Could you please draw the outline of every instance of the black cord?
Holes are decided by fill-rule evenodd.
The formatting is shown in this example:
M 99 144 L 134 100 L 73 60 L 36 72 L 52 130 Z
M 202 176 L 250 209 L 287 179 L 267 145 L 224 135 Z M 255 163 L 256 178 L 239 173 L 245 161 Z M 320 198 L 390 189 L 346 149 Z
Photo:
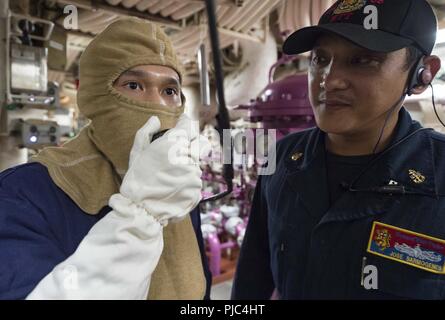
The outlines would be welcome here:
M 427 131 L 434 130 L 431 128 L 420 128 L 391 145 L 384 150 L 370 161 L 368 165 L 359 173 L 349 185 L 348 190 L 351 191 L 360 191 L 358 190 L 353 188 L 353 187 L 357 182 L 368 170 L 370 168 L 380 159 L 386 154 L 393 149 L 406 141 L 413 136 L 423 131 Z
M 441 119 L 437 111 L 435 103 L 434 90 L 433 86 L 430 82 L 429 86 L 431 87 L 432 93 L 432 98 L 433 108 L 436 116 L 440 123 L 445 127 L 445 125 L 443 121 Z
M 223 163 L 223 174 L 222 174 L 227 185 L 227 190 L 207 198 L 201 200 L 200 203 L 218 200 L 230 194 L 233 190 L 233 185 L 234 171 L 232 163 L 233 157 L 231 149 L 231 143 L 229 146 L 225 146 L 223 137 L 224 133 L 224 129 L 230 129 L 230 120 L 224 97 L 223 77 L 221 59 L 220 54 L 218 32 L 216 22 L 214 0 L 206 0 L 206 5 L 208 17 L 208 22 L 212 48 L 213 59 L 215 70 L 216 85 L 218 98 L 219 109 L 219 113 L 217 117 L 218 128 L 218 132 L 220 136 L 220 142 L 223 147 L 223 154 L 230 154 L 230 164 Z M 159 132 L 153 136 L 152 141 L 156 140 L 167 132 L 167 130 Z
M 230 129 L 230 120 L 225 101 L 223 81 L 223 76 L 218 34 L 214 0 L 205 0 L 207 12 L 209 32 L 210 36 L 215 73 L 217 94 L 219 107 L 219 113 L 217 117 L 218 126 L 218 130 L 220 137 L 220 141 L 223 148 L 223 155 L 230 154 L 230 164 L 224 163 L 223 166 L 223 176 L 227 186 L 227 190 L 211 197 L 201 200 L 200 204 L 209 201 L 214 201 L 224 197 L 231 193 L 233 190 L 233 185 L 234 171 L 232 163 L 232 155 L 231 144 L 227 147 L 223 142 L 224 129 Z
M 407 94 L 403 94 L 401 97 L 391 109 L 386 118 L 384 124 L 382 128 L 377 142 L 373 150 L 372 154 L 374 154 L 375 155 L 382 138 L 384 133 L 384 131 L 387 125 L 387 123 L 390 117 L 399 104 L 403 101 L 406 95 Z

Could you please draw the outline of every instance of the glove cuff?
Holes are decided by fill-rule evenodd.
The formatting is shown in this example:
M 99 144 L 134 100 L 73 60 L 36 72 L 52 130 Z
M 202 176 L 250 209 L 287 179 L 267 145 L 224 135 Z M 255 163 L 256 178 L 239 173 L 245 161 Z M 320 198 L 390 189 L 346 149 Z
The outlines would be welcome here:
M 136 203 L 119 193 L 111 196 L 109 200 L 109 206 L 117 212 L 128 215 L 142 215 L 146 216 L 151 219 L 155 222 L 160 224 L 164 227 L 167 226 L 168 223 L 169 222 L 163 219 L 159 219 L 148 212 L 144 206 L 140 203 Z

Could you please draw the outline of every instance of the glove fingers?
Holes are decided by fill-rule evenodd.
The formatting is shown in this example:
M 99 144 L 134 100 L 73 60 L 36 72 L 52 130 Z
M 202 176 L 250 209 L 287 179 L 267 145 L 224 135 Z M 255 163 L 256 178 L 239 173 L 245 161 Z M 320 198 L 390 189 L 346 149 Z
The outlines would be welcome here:
M 132 149 L 130 153 L 130 167 L 134 160 L 139 153 L 151 142 L 152 136 L 160 130 L 161 126 L 159 118 L 156 116 L 151 116 L 144 126 L 137 131 L 134 141 Z
M 180 131 L 182 134 L 182 130 L 184 132 L 184 136 L 190 141 L 197 138 L 199 134 L 199 126 L 195 126 L 197 125 L 185 114 L 182 114 L 179 119 L 175 127 L 170 131 Z

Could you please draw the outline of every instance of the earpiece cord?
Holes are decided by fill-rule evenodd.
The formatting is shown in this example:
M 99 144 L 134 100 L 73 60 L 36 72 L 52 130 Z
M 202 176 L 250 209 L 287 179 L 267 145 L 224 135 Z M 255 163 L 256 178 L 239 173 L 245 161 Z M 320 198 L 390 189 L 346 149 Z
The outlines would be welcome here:
M 431 128 L 423 128 L 419 129 L 395 143 L 386 149 L 376 157 L 372 159 L 365 169 L 361 171 L 359 175 L 349 184 L 348 190 L 354 192 L 381 192 L 379 188 L 361 189 L 354 189 L 354 186 L 361 177 L 365 174 L 367 170 L 375 164 L 381 157 L 394 148 L 410 138 L 416 134 L 422 131 L 429 130 L 434 130 Z M 432 91 L 432 102 L 434 111 L 437 118 L 441 124 L 445 127 L 445 123 L 443 122 L 438 113 L 435 103 L 434 89 L 432 83 L 428 83 Z M 405 194 L 427 196 L 432 196 L 431 194 L 422 193 L 418 192 L 411 192 L 406 190 L 402 185 L 403 189 L 395 190 L 394 194 Z M 380 142 L 383 135 L 384 130 L 387 124 L 388 116 L 382 129 L 379 139 L 373 153 L 374 155 L 377 147 Z M 433 196 L 444 196 L 445 194 L 437 194 Z M 404 94 L 401 100 L 397 104 L 406 96 Z M 391 110 L 390 114 L 393 112 L 394 108 Z
M 367 170 L 373 166 L 380 158 L 394 147 L 398 145 L 404 141 L 403 139 L 389 147 L 381 153 L 377 154 L 376 152 L 379 145 L 383 136 L 388 121 L 391 115 L 400 103 L 405 98 L 406 94 L 405 92 L 401 97 L 391 109 L 386 118 L 383 126 L 380 133 L 379 138 L 376 144 L 372 153 L 373 157 L 365 167 L 351 183 L 347 186 L 342 186 L 351 191 L 359 191 L 353 188 L 354 184 L 365 174 Z M 404 138 L 408 138 L 412 135 L 410 135 Z M 418 132 L 416 130 L 413 134 Z M 367 190 L 370 191 L 372 190 Z
M 436 116 L 440 123 L 445 127 L 445 125 L 443 121 L 441 119 L 437 111 L 435 103 L 434 90 L 433 86 L 430 82 L 429 86 L 431 87 L 432 93 L 432 98 L 433 108 Z
M 382 128 L 377 142 L 373 150 L 372 154 L 374 154 L 375 156 L 378 147 L 380 143 L 384 133 L 384 131 L 387 125 L 387 123 L 390 117 L 394 111 L 400 103 L 404 99 L 406 95 L 404 94 L 390 110 L 385 120 L 384 124 Z
M 396 142 L 384 150 L 370 161 L 368 164 L 357 176 L 349 185 L 348 190 L 351 191 L 355 191 L 354 186 L 361 177 L 380 159 L 386 154 L 397 146 L 401 144 L 413 136 L 423 131 L 430 130 L 434 130 L 431 128 L 421 128 L 417 130 L 406 136 L 400 140 Z
M 349 191 L 354 191 L 353 187 L 356 182 L 364 175 L 367 170 L 375 164 L 377 160 L 381 158 L 385 154 L 391 150 L 391 149 L 400 144 L 415 134 L 419 132 L 430 128 L 422 128 L 407 136 L 399 141 L 388 147 L 388 148 L 378 155 L 376 153 L 379 145 L 383 137 L 384 131 L 386 127 L 390 117 L 399 104 L 404 100 L 406 96 L 411 94 L 411 86 L 412 78 L 415 74 L 418 67 L 415 68 L 411 71 L 404 92 L 398 101 L 394 105 L 390 110 L 386 118 L 382 128 L 377 142 L 374 148 L 372 153 L 374 156 L 360 173 L 349 185 Z M 423 58 L 422 57 L 416 65 L 418 66 L 420 62 Z M 434 104 L 434 92 L 433 94 L 433 106 Z

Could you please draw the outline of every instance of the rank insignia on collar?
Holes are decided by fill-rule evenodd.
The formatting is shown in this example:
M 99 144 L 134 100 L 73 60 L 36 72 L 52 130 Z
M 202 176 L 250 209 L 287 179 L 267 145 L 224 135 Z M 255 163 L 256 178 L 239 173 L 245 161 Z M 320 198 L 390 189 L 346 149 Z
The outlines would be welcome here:
M 418 184 L 423 183 L 426 179 L 424 175 L 423 175 L 419 172 L 415 170 L 411 169 L 408 172 L 411 179 L 414 183 Z
M 404 229 L 374 221 L 368 245 L 367 252 L 379 256 L 402 263 L 434 273 L 441 274 L 445 274 L 445 240 L 432 237 Z

